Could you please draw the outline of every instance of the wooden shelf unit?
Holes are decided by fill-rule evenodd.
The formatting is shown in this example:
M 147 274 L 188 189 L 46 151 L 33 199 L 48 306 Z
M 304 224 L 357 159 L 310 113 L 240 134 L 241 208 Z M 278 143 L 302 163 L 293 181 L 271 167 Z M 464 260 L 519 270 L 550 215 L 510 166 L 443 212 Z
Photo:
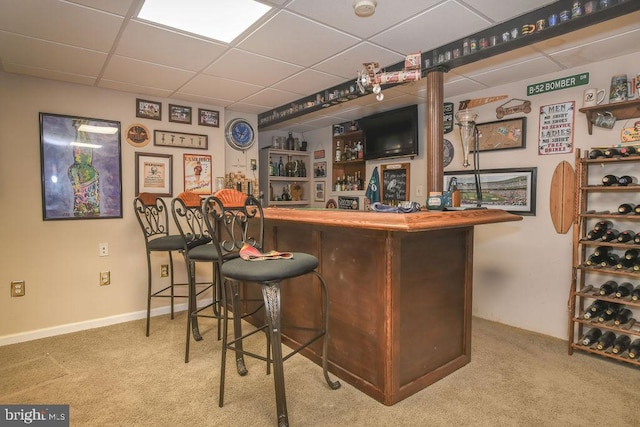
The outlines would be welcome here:
M 610 112 L 615 116 L 617 120 L 623 120 L 640 117 L 640 99 L 633 100 L 614 103 L 604 104 L 591 107 L 585 107 L 578 110 L 586 115 L 589 136 L 590 134 L 591 136 L 593 128 L 593 118 L 599 113 Z
M 345 146 L 353 145 L 360 141 L 364 148 L 364 135 L 362 131 L 358 130 L 332 136 L 332 180 L 330 184 L 332 186 L 331 190 L 336 191 L 335 187 L 338 180 L 346 176 L 354 176 L 358 173 L 364 184 L 366 177 L 365 175 L 366 169 L 365 159 L 361 159 L 342 161 L 336 161 L 336 154 L 337 144 L 339 140 L 341 150 L 345 150 Z M 340 191 L 344 194 L 357 193 L 355 190 Z M 362 187 L 359 191 L 364 191 Z

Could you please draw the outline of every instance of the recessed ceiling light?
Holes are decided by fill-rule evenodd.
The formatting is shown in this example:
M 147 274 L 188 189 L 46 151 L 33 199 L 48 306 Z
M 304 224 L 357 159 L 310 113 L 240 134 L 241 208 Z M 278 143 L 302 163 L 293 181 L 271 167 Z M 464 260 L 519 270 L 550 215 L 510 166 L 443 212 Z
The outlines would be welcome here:
M 146 0 L 137 16 L 142 19 L 212 39 L 229 43 L 253 24 L 269 11 L 271 7 L 253 0 Z

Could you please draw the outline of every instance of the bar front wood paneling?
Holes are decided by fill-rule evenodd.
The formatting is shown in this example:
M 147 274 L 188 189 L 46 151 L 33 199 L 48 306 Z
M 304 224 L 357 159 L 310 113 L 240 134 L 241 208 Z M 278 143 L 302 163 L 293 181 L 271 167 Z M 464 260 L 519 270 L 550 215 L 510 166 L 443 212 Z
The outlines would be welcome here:
M 411 214 L 391 214 L 355 211 L 269 208 L 265 210 L 266 226 L 266 249 L 310 252 L 320 259 L 319 269 L 328 284 L 330 292 L 330 324 L 329 353 L 330 371 L 343 380 L 386 405 L 393 405 L 470 362 L 473 226 L 483 224 L 521 220 L 521 217 L 497 210 L 458 212 L 422 212 Z M 300 343 L 309 332 L 289 325 L 308 327 L 320 324 L 320 286 L 309 277 L 286 280 L 282 285 L 282 317 L 285 342 Z M 302 353 L 319 364 L 322 347 L 318 341 Z M 259 287 L 246 286 L 249 296 L 259 296 Z

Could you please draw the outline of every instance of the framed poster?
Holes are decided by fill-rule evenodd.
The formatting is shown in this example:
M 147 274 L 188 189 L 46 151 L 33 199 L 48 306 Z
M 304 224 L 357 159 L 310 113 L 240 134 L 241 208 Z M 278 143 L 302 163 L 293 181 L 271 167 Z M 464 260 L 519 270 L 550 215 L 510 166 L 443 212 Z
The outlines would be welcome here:
M 211 169 L 212 163 L 212 155 L 190 154 L 183 154 L 184 178 L 184 191 L 190 191 L 197 194 L 204 195 L 208 195 L 212 194 L 212 173 Z
M 326 177 L 327 169 L 327 162 L 325 161 L 321 161 L 323 162 L 318 162 L 314 163 L 313 168 L 314 166 L 314 177 L 317 178 L 322 178 Z
M 494 169 L 480 171 L 480 179 L 482 194 L 482 206 L 487 208 L 500 209 L 519 215 L 536 215 L 536 193 L 537 167 L 528 168 Z M 449 188 L 450 179 L 456 176 L 461 196 L 461 207 L 475 207 L 477 203 L 475 179 L 473 170 L 466 170 L 462 171 L 444 171 L 444 188 Z
M 178 123 L 191 124 L 192 122 L 192 108 L 187 106 L 181 106 L 177 105 L 169 104 L 169 122 L 174 122 Z
M 395 205 L 397 202 L 409 200 L 410 192 L 410 163 L 402 163 L 398 164 L 382 165 L 381 168 L 382 177 L 381 196 L 381 201 L 385 204 Z
M 325 199 L 325 182 L 323 181 L 315 181 L 314 186 L 315 184 L 314 201 L 320 202 L 323 202 Z
M 198 124 L 202 126 L 219 127 L 219 111 L 210 110 L 199 108 L 198 111 Z
M 161 120 L 162 104 L 158 102 L 151 101 L 140 99 L 136 99 L 136 117 L 145 118 L 155 120 Z
M 573 126 L 575 111 L 575 101 L 561 103 L 543 106 L 540 107 L 539 128 L 539 155 L 562 154 L 573 153 Z
M 172 184 L 172 155 L 135 152 L 135 172 L 136 176 L 135 185 L 135 192 L 136 196 L 143 192 L 149 193 L 153 193 L 161 197 L 173 197 Z
M 479 140 L 479 151 L 491 151 L 498 150 L 526 148 L 526 117 L 510 119 L 477 124 Z
M 121 130 L 120 122 L 100 119 L 44 113 L 40 113 L 41 169 L 43 220 L 122 218 Z

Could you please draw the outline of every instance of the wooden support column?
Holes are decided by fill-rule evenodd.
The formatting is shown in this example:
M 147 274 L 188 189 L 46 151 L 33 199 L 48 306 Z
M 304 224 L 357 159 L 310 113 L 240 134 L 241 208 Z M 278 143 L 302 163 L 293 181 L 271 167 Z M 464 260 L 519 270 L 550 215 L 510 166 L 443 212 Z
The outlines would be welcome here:
M 426 76 L 427 84 L 426 119 L 426 166 L 427 176 L 426 183 L 427 195 L 431 192 L 443 192 L 443 137 L 444 133 L 443 114 L 444 93 L 443 74 L 448 71 L 448 67 L 437 67 L 432 70 L 429 70 Z

